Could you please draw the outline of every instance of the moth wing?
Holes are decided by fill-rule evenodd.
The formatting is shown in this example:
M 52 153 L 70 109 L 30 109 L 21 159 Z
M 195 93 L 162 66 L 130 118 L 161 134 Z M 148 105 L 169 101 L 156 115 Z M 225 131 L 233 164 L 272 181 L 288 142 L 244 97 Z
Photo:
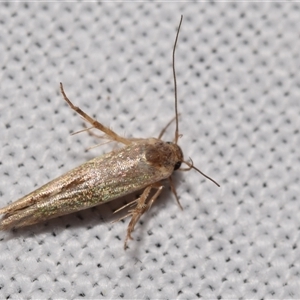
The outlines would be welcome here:
M 0 223 L 0 229 L 25 226 L 84 209 L 101 204 L 142 189 L 157 182 L 169 177 L 172 173 L 174 168 L 172 163 L 165 164 L 165 159 L 158 160 L 157 150 L 157 146 L 161 146 L 162 142 L 155 139 L 137 141 L 117 151 L 113 151 L 104 155 L 91 160 L 72 170 L 48 183 L 24 197 L 1 209 L 0 213 L 4 215 Z M 167 144 L 163 147 L 169 147 Z

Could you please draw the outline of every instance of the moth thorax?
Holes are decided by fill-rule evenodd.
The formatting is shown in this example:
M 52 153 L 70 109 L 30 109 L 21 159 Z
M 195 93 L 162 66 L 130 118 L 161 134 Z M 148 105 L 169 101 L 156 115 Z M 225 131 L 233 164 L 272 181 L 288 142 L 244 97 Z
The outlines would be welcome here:
M 146 151 L 146 160 L 155 166 L 160 167 L 168 167 L 172 166 L 176 171 L 180 166 L 183 159 L 183 155 L 182 151 L 178 145 L 170 142 L 167 142 L 159 141 L 151 145 L 148 145 Z

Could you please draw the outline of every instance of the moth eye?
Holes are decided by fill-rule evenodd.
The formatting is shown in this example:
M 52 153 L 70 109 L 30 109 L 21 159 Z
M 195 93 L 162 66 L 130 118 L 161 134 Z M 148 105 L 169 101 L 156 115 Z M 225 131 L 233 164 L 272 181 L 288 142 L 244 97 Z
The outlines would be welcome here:
M 174 171 L 175 170 L 179 169 L 181 165 L 181 161 L 180 161 L 176 163 L 174 167 Z

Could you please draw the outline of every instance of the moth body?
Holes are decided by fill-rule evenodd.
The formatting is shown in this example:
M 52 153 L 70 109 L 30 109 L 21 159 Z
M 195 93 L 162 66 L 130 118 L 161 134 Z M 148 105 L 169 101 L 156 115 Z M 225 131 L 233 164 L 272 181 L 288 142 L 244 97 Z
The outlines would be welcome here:
M 176 166 L 183 160 L 182 151 L 176 144 L 171 143 L 167 143 L 155 138 L 141 139 L 132 141 L 130 145 L 95 158 L 66 173 L 44 185 L 38 189 L 5 207 L 0 210 L 0 214 L 5 214 L 0 223 L 0 229 L 6 229 L 26 226 L 98 205 L 126 195 L 142 189 L 150 185 L 158 182 L 171 176 Z
M 179 138 L 177 100 L 177 88 L 175 70 L 175 51 L 182 19 L 181 17 L 173 49 L 173 69 L 175 104 L 175 116 L 160 133 L 158 138 L 138 139 L 122 137 L 87 114 L 71 102 L 64 92 L 63 85 L 60 84 L 61 92 L 68 105 L 89 123 L 94 128 L 104 133 L 104 138 L 123 144 L 123 148 L 108 153 L 87 162 L 48 183 L 24 197 L 0 210 L 0 214 L 4 215 L 0 221 L 0 230 L 27 226 L 53 218 L 78 211 L 104 203 L 137 191 L 142 190 L 141 195 L 130 203 L 122 207 L 122 209 L 128 206 L 132 207 L 122 219 L 131 216 L 124 245 L 125 250 L 128 239 L 132 239 L 131 234 L 140 217 L 151 207 L 163 189 L 162 180 L 168 179 L 173 193 L 180 207 L 179 200 L 171 178 L 173 171 L 179 169 L 183 162 L 189 167 L 180 170 L 187 170 L 194 169 L 219 186 L 214 180 L 203 173 L 190 162 L 184 161 L 182 152 L 178 144 Z M 174 120 L 176 125 L 174 142 L 165 142 L 161 139 L 166 129 Z

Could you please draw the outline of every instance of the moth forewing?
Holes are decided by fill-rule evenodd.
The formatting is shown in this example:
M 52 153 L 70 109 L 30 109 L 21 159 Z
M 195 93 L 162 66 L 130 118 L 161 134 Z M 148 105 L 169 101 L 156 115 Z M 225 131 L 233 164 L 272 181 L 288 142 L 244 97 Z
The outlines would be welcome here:
M 154 138 L 134 141 L 129 145 L 96 158 L 89 161 L 46 184 L 28 195 L 0 210 L 0 213 L 5 214 L 0 223 L 0 229 L 5 229 L 21 227 L 34 224 L 43 221 L 98 205 L 140 190 L 170 176 L 174 169 L 174 162 L 180 160 L 181 152 L 173 146 Z M 157 154 L 162 153 L 161 157 Z

